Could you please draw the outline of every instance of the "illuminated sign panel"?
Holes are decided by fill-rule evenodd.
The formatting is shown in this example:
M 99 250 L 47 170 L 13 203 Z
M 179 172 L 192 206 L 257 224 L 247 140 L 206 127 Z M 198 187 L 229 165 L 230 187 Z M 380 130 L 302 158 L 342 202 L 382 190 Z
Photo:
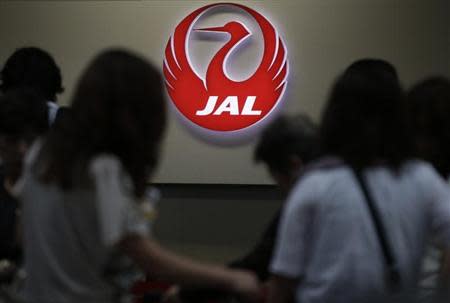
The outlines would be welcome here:
M 172 101 L 179 113 L 204 134 L 219 137 L 224 134 L 229 134 L 228 139 L 241 136 L 247 133 L 254 133 L 254 129 L 276 111 L 285 90 L 288 72 L 287 51 L 284 43 L 274 27 L 264 16 L 252 9 L 243 5 L 227 3 L 216 3 L 199 8 L 183 19 L 178 25 L 169 40 L 165 50 L 165 57 L 163 69 L 167 91 Z M 239 81 L 232 80 L 227 71 L 227 67 L 230 55 L 244 43 L 252 34 L 246 25 L 239 21 L 232 21 L 213 27 L 199 28 L 194 25 L 205 14 L 215 8 L 224 6 L 228 9 L 239 10 L 246 12 L 253 18 L 261 31 L 263 49 L 262 58 L 255 72 L 245 80 Z M 205 75 L 201 76 L 192 63 L 189 47 L 189 37 L 193 31 L 205 33 L 220 33 L 228 36 L 228 40 L 213 57 L 208 66 Z

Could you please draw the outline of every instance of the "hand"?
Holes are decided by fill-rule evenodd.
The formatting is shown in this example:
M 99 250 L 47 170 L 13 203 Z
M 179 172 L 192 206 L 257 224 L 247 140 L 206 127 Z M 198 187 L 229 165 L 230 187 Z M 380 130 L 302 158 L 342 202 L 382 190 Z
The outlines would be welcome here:
M 233 291 L 242 296 L 244 300 L 252 302 L 257 302 L 261 300 L 261 288 L 259 282 L 257 278 L 253 273 L 246 271 L 237 270 L 233 270 L 233 285 L 232 287 Z

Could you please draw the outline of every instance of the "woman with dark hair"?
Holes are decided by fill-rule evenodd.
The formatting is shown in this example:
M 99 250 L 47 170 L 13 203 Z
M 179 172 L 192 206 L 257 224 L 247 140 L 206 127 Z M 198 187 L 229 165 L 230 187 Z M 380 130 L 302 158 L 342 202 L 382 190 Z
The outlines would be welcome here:
M 147 221 L 142 210 L 147 182 L 158 161 L 158 154 L 166 123 L 165 108 L 160 74 L 155 68 L 139 57 L 122 50 L 109 50 L 97 56 L 81 77 L 73 99 L 72 112 L 52 129 L 47 138 L 39 144 L 35 145 L 29 155 L 28 164 L 22 181 L 21 198 L 24 204 L 24 238 L 27 278 L 24 293 L 26 302 L 118 302 L 115 285 L 116 275 L 126 268 L 130 259 L 152 277 L 179 283 L 215 287 L 236 292 L 250 298 L 256 297 L 257 285 L 255 277 L 246 272 L 199 264 L 177 256 L 160 247 L 155 240 L 148 237 Z
M 385 302 L 395 297 L 409 302 L 414 298 L 422 260 L 428 237 L 433 234 L 444 249 L 450 248 L 450 193 L 447 186 L 430 165 L 420 161 L 410 160 L 410 141 L 407 135 L 402 91 L 394 67 L 383 60 L 365 59 L 354 63 L 338 79 L 334 86 L 324 111 L 320 133 L 323 151 L 328 157 L 318 162 L 303 175 L 292 191 L 284 210 L 279 228 L 278 241 L 271 267 L 272 277 L 269 289 L 269 302 L 288 302 L 295 294 L 296 301 L 304 303 L 319 302 Z
M 398 167 L 403 161 L 407 160 L 410 154 L 410 141 L 406 126 L 406 119 L 403 94 L 395 68 L 386 61 L 374 59 L 364 59 L 352 64 L 336 82 L 323 115 L 320 133 L 323 148 L 327 153 L 339 156 L 349 164 L 354 167 L 362 168 L 376 164 L 381 161 L 385 161 L 390 167 Z

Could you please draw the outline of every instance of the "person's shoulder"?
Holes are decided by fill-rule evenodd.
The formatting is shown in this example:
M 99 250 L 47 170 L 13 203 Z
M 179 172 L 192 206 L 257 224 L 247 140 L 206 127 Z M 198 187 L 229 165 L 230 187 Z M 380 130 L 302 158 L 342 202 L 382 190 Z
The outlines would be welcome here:
M 293 199 L 300 199 L 300 197 L 305 200 L 315 200 L 322 195 L 326 195 L 342 182 L 348 182 L 351 176 L 349 168 L 341 161 L 337 159 L 322 159 L 308 167 L 306 167 L 304 172 L 301 175 L 292 189 L 290 196 Z
M 313 184 L 325 184 L 332 183 L 336 180 L 340 180 L 349 176 L 349 168 L 343 161 L 338 158 L 332 157 L 326 157 L 312 163 L 305 167 L 303 172 L 300 176 L 297 182 L 296 186 L 307 186 Z
M 89 168 L 89 172 L 95 177 L 101 177 L 107 175 L 120 175 L 122 171 L 122 166 L 121 162 L 117 156 L 110 154 L 101 154 L 96 156 L 90 161 Z
M 132 191 L 132 183 L 131 179 L 119 157 L 114 154 L 100 154 L 94 157 L 90 162 L 88 167 L 90 175 L 96 183 L 102 183 L 109 182 L 113 180 L 122 186 L 128 191 Z
M 404 174 L 408 174 L 418 178 L 422 180 L 434 180 L 437 178 L 441 178 L 438 173 L 432 165 L 432 164 L 420 159 L 410 159 L 412 160 L 408 160 L 404 165 L 403 164 L 402 171 Z

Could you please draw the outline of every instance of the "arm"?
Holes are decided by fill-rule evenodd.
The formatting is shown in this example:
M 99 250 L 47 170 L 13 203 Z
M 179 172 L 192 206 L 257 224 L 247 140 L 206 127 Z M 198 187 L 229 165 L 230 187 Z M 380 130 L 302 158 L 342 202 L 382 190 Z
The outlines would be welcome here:
M 143 269 L 153 277 L 185 285 L 213 287 L 238 293 L 248 300 L 257 301 L 259 294 L 259 286 L 255 277 L 251 274 L 243 271 L 229 270 L 219 266 L 207 265 L 195 262 L 183 257 L 177 255 L 165 249 L 153 240 L 137 235 L 128 235 L 120 242 L 119 247 Z
M 102 242 L 105 247 L 117 247 L 132 259 L 145 271 L 153 277 L 175 283 L 186 285 L 212 287 L 235 292 L 249 299 L 256 298 L 259 291 L 256 278 L 247 272 L 230 270 L 217 266 L 210 266 L 192 261 L 186 258 L 181 257 L 163 248 L 155 241 L 148 237 L 149 232 L 148 223 L 137 203 L 133 202 L 135 198 L 123 180 L 124 173 L 119 160 L 113 156 L 103 155 L 93 160 L 90 170 L 93 176 L 96 188 L 99 224 L 99 229 Z
M 294 302 L 295 294 L 295 289 L 298 282 L 297 279 L 293 279 L 275 275 L 270 278 L 268 285 L 268 295 L 266 303 L 287 303 Z
M 268 303 L 276 303 L 295 302 L 294 295 L 299 283 L 305 275 L 305 269 L 308 250 L 306 247 L 312 243 L 311 239 L 315 225 L 316 214 L 315 209 L 317 198 L 314 190 L 318 186 L 311 186 L 303 182 L 296 186 L 291 193 L 283 209 L 278 230 L 275 247 L 270 266 L 271 277 L 268 284 Z

